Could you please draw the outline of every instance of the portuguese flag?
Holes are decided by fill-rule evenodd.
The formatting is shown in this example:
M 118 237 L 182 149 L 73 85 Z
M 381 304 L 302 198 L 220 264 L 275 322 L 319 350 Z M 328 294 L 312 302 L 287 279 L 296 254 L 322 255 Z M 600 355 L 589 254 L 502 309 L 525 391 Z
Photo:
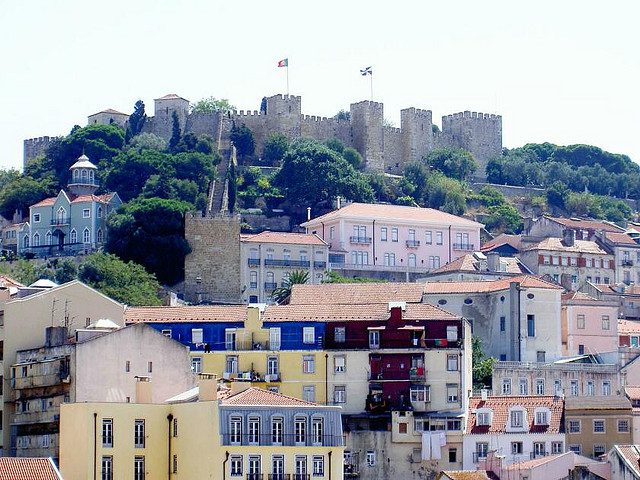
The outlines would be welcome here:
M 286 58 L 284 59 L 279 61 L 277 66 L 280 67 L 288 67 L 288 58 Z

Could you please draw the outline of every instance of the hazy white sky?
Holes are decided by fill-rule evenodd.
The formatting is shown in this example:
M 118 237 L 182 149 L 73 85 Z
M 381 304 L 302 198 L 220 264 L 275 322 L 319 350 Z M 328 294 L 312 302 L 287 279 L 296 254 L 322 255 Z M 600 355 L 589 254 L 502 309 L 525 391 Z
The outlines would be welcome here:
M 275 67 L 279 59 L 289 57 L 290 93 L 302 96 L 302 110 L 304 114 L 330 116 L 354 102 L 369 98 L 369 79 L 358 75 L 359 68 L 373 66 L 374 100 L 384 102 L 385 116 L 399 125 L 399 109 L 413 106 L 432 110 L 436 124 L 443 115 L 464 110 L 498 113 L 503 116 L 503 144 L 512 148 L 528 142 L 587 143 L 640 160 L 640 56 L 640 29 L 638 25 L 640 5 L 637 1 L 544 0 L 466 1 L 322 1 L 108 0 L 0 0 L 0 85 L 2 112 L 0 116 L 0 167 L 21 167 L 23 139 L 40 136 L 66 135 L 74 124 L 86 125 L 86 116 L 110 107 L 131 114 L 135 100 L 143 99 L 149 115 L 153 115 L 153 99 L 172 92 L 194 101 L 209 96 L 227 98 L 241 110 L 258 110 L 262 96 L 286 92 L 285 69 Z

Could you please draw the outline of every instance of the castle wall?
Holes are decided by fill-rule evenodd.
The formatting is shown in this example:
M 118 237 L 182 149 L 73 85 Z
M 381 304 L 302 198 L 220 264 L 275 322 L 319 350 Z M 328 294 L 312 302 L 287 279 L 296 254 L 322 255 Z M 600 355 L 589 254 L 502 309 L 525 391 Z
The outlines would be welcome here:
M 363 157 L 366 169 L 381 172 L 385 171 L 384 151 L 383 110 L 383 104 L 370 101 L 363 101 L 350 105 L 350 112 L 353 140 L 353 146 Z
M 24 140 L 23 153 L 23 168 L 26 168 L 28 162 L 40 156 L 45 154 L 47 149 L 52 141 L 56 138 L 54 137 L 45 136 L 29 139 Z
M 401 110 L 401 129 L 403 134 L 402 157 L 402 163 L 406 164 L 420 160 L 426 154 L 434 149 L 434 139 L 432 117 L 432 112 L 428 110 L 417 109 L 413 107 Z
M 216 141 L 218 134 L 221 114 L 217 113 L 208 114 L 202 113 L 192 113 L 186 118 L 185 131 L 187 132 L 191 132 L 197 135 L 211 135 Z
M 88 125 L 93 124 L 102 124 L 107 125 L 114 124 L 124 129 L 125 129 L 130 115 L 118 113 L 112 113 L 105 111 L 88 116 L 87 121 Z
M 204 217 L 187 212 L 185 216 L 185 237 L 192 249 L 185 259 L 185 279 L 184 283 L 185 299 L 190 302 L 239 303 L 241 299 L 240 230 L 240 220 L 238 216 L 224 216 Z
M 338 120 L 334 118 L 320 117 L 304 115 L 301 122 L 301 136 L 310 138 L 321 141 L 329 139 L 336 138 L 342 142 L 346 147 L 352 147 L 351 125 L 348 120 Z
M 275 133 L 282 133 L 287 134 L 283 131 L 277 131 L 271 130 L 267 127 L 268 117 L 258 111 L 241 111 L 234 111 L 230 116 L 231 123 L 235 122 L 236 126 L 246 125 L 253 133 L 255 145 L 255 154 L 258 158 L 262 156 L 264 148 L 264 143 L 269 136 Z M 293 139 L 297 137 L 289 137 Z
M 384 127 L 383 131 L 384 135 L 384 166 L 386 166 L 385 172 L 396 174 L 401 174 L 405 163 L 405 158 L 403 153 L 404 147 L 404 135 L 400 128 Z
M 170 98 L 168 99 L 156 99 L 154 103 L 154 112 L 155 116 L 151 119 L 147 119 L 143 128 L 143 132 L 148 132 L 159 136 L 169 141 L 172 135 L 173 123 L 173 111 L 177 112 L 181 133 L 185 133 L 186 121 L 189 114 L 189 104 L 188 100 L 180 98 Z

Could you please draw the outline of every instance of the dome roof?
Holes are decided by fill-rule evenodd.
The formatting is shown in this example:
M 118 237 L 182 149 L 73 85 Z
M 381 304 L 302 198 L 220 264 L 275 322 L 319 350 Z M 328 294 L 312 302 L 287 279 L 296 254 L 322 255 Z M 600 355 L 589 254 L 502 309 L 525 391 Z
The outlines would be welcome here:
M 70 168 L 70 169 L 81 168 L 98 169 L 97 168 L 92 162 L 90 162 L 88 157 L 83 153 L 78 159 Z

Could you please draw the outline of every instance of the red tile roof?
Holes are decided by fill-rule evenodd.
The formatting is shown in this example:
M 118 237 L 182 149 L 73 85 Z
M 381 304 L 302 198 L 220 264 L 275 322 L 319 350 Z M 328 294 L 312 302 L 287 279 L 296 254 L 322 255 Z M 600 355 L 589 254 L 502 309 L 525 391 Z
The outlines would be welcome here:
M 414 303 L 421 302 L 424 289 L 424 285 L 420 283 L 328 283 L 324 284 L 309 284 L 293 285 L 290 301 L 290 305 L 348 304 L 353 305 L 362 304 L 385 303 L 391 301 L 402 301 Z
M 108 114 L 127 115 L 128 117 L 128 114 L 123 113 L 110 108 L 107 109 L 99 112 L 89 116 L 93 116 L 104 113 Z
M 519 462 L 506 466 L 506 470 L 525 470 L 533 468 L 553 461 L 557 459 L 562 454 L 556 454 L 533 459 L 528 461 Z
M 177 322 L 244 322 L 247 317 L 247 306 L 225 305 L 213 305 L 211 306 L 173 306 L 127 307 L 124 316 L 125 323 L 154 323 Z
M 0 457 L 0 480 L 62 480 L 62 477 L 50 458 L 28 458 Z
M 605 235 L 606 239 L 610 241 L 615 244 L 621 244 L 635 246 L 640 246 L 633 238 L 626 233 L 606 232 Z
M 493 239 L 487 242 L 481 247 L 481 251 L 490 250 L 497 247 L 504 245 L 508 245 L 512 247 L 517 250 L 520 250 L 522 247 L 521 235 L 500 234 Z
M 483 401 L 481 397 L 473 397 L 469 399 L 469 414 L 465 434 L 491 434 L 506 433 L 506 428 L 508 424 L 510 408 L 518 406 L 526 408 L 527 414 L 527 420 L 529 424 L 528 433 L 544 433 L 551 434 L 563 433 L 562 419 L 564 406 L 564 402 L 560 397 L 548 396 L 492 396 Z M 490 408 L 493 414 L 491 425 L 487 426 L 476 426 L 476 411 L 480 408 Z M 548 425 L 535 425 L 535 409 L 539 407 L 547 407 L 552 414 Z
M 17 287 L 24 287 L 24 285 L 11 278 L 8 276 L 0 274 L 0 288 Z
M 451 272 L 480 272 L 479 268 L 480 262 L 473 254 L 466 254 L 437 269 L 431 271 L 430 274 L 437 274 Z M 501 273 L 520 274 L 525 273 L 522 265 L 518 259 L 513 257 L 501 257 L 499 262 L 506 264 L 506 271 L 502 272 L 492 272 L 495 273 Z
M 565 303 L 569 301 L 582 303 L 586 302 L 591 303 L 601 303 L 603 302 L 585 293 L 581 292 L 569 292 L 561 295 L 562 303 Z
M 640 386 L 634 385 L 627 385 L 624 387 L 626 395 L 632 400 L 640 400 Z
M 246 405 L 253 406 L 283 406 L 312 407 L 317 408 L 317 404 L 306 401 L 278 393 L 255 387 L 251 387 L 246 390 L 229 396 L 221 400 L 221 405 L 226 406 L 242 406 Z
M 588 230 L 599 230 L 613 232 L 623 232 L 624 229 L 616 225 L 609 222 L 594 220 L 570 219 L 555 217 L 548 217 L 548 219 L 573 229 Z
M 353 203 L 301 224 L 301 226 L 306 227 L 331 220 L 347 217 L 386 220 L 390 222 L 399 221 L 410 221 L 418 223 L 423 222 L 432 224 L 437 223 L 475 228 L 480 228 L 484 226 L 477 222 L 434 209 L 428 208 L 381 204 Z
M 633 470 L 636 476 L 640 476 L 640 447 L 636 445 L 615 445 L 613 448 L 618 451 L 618 452 L 627 463 L 629 467 Z
M 627 397 L 620 395 L 612 395 L 610 396 L 586 396 L 576 397 L 570 396 L 565 399 L 565 415 L 570 410 L 631 410 L 631 403 Z
M 525 249 L 525 251 L 531 251 L 540 250 L 564 252 L 585 253 L 601 255 L 608 255 L 609 253 L 598 245 L 595 241 L 579 240 L 575 240 L 573 246 L 568 246 L 563 243 L 562 239 L 554 237 L 548 237 L 540 242 Z
M 71 203 L 77 203 L 88 202 L 93 201 L 99 203 L 106 204 L 110 202 L 114 195 L 114 193 L 110 193 L 101 195 L 75 195 L 69 192 L 65 192 Z M 47 198 L 35 204 L 31 205 L 31 207 L 39 207 L 50 206 L 54 204 L 58 197 Z
M 385 321 L 389 319 L 391 314 L 388 309 L 388 303 L 379 304 L 331 304 L 309 305 L 283 305 L 266 307 L 263 316 L 263 322 L 294 321 L 313 321 L 317 322 L 358 320 L 363 321 Z M 403 320 L 455 320 L 461 318 L 438 307 L 427 304 L 414 304 L 408 303 L 402 315 Z
M 328 244 L 318 236 L 313 234 L 291 233 L 266 231 L 261 233 L 253 235 L 245 235 L 241 236 L 241 241 L 249 243 L 267 243 L 286 244 L 309 245 L 327 246 Z
M 499 280 L 481 281 L 449 282 L 430 282 L 426 284 L 424 294 L 467 293 L 489 293 L 509 289 L 511 283 L 516 282 L 522 287 L 529 288 L 538 288 L 554 290 L 563 290 L 563 287 L 545 281 L 538 277 L 527 275 L 523 275 Z
M 168 94 L 161 97 L 153 100 L 166 100 L 177 99 L 188 100 L 175 94 Z
M 466 471 L 442 471 L 440 475 L 436 478 L 439 479 L 444 475 L 452 480 L 490 480 L 490 478 L 485 470 L 468 470 Z
M 622 319 L 618 319 L 618 334 L 636 334 L 640 333 L 640 321 L 635 321 Z

